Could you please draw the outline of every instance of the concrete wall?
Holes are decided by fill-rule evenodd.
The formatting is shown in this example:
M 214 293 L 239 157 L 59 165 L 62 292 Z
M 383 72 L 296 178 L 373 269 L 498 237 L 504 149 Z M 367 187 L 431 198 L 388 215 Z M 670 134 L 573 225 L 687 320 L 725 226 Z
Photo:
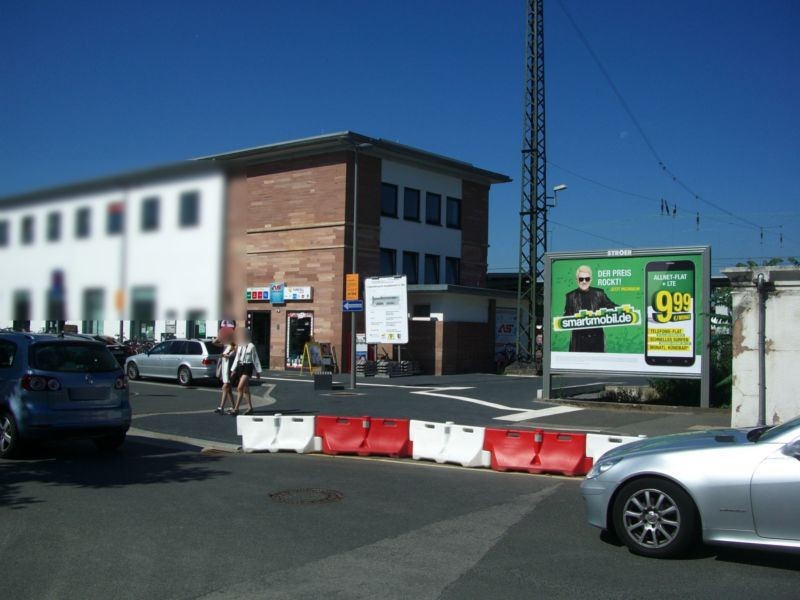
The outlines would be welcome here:
M 793 374 L 800 362 L 800 337 L 797 332 L 800 321 L 800 267 L 764 267 L 760 269 L 742 268 L 723 269 L 723 273 L 732 281 L 733 341 L 732 427 L 754 426 L 758 420 L 758 400 L 759 396 L 758 377 L 758 294 L 754 281 L 758 272 L 763 272 L 768 285 L 768 292 L 766 304 L 765 341 L 766 424 L 771 425 L 781 423 L 800 415 L 800 398 L 797 394 Z

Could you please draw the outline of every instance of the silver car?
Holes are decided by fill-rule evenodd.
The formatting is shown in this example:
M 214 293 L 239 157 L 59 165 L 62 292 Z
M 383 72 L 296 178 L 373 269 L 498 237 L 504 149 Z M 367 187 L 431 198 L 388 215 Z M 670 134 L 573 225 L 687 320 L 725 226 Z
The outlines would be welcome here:
M 207 380 L 216 378 L 216 364 L 224 348 L 208 340 L 177 339 L 161 342 L 148 351 L 127 358 L 125 362 L 125 371 L 129 379 L 133 380 L 144 377 L 175 379 L 182 385 L 189 385 L 194 380 Z
M 679 554 L 700 538 L 707 543 L 760 546 L 780 550 L 800 551 L 800 416 L 779 426 L 744 431 L 731 429 L 661 436 L 634 442 L 609 451 L 598 459 L 581 486 L 590 524 L 614 532 L 634 553 L 654 557 L 667 557 Z

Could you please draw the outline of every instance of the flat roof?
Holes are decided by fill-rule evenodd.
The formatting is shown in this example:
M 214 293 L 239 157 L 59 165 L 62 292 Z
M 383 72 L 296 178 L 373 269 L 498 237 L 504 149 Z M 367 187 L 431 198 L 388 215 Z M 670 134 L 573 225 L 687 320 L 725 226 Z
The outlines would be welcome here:
M 477 167 L 469 163 L 381 138 L 375 138 L 350 131 L 340 132 L 298 139 L 200 157 L 194 160 L 247 165 L 298 157 L 308 156 L 336 151 L 346 151 L 358 148 L 362 154 L 414 164 L 431 168 L 465 179 L 487 184 L 506 183 L 512 181 L 509 176 Z

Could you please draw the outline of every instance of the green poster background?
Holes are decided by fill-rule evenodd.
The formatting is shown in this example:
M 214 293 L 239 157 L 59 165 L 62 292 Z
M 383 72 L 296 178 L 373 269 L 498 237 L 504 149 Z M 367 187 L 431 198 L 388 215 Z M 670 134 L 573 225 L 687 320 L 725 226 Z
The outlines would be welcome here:
M 645 268 L 648 262 L 687 260 L 695 264 L 695 355 L 700 357 L 702 345 L 702 309 L 704 302 L 702 295 L 702 254 L 680 254 L 672 255 L 662 254 L 657 255 L 618 257 L 587 257 L 571 259 L 553 259 L 550 266 L 551 288 L 549 321 L 551 330 L 550 350 L 554 352 L 568 352 L 571 335 L 568 331 L 552 331 L 552 318 L 564 314 L 566 294 L 577 288 L 576 273 L 579 266 L 587 264 L 593 271 L 591 287 L 603 289 L 608 297 L 618 305 L 629 304 L 640 312 L 641 319 L 638 325 L 632 326 L 604 328 L 606 353 L 638 354 L 645 355 L 645 323 L 647 317 L 645 295 Z

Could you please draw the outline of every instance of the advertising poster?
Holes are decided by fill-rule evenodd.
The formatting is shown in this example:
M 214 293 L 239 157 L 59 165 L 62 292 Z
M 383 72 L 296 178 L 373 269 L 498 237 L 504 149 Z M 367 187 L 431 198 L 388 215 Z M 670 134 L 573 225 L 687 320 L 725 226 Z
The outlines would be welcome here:
M 516 346 L 516 308 L 497 307 L 495 317 L 495 355 L 506 355 L 513 357 Z
M 704 249 L 700 248 L 695 252 L 685 249 L 680 253 L 670 253 L 666 250 L 627 251 L 627 255 L 549 255 L 549 327 L 550 370 L 555 371 L 603 371 L 645 374 L 666 374 L 698 377 L 701 373 L 702 340 L 704 307 L 708 299 L 703 297 Z
M 408 344 L 407 278 L 403 276 L 398 277 L 381 277 L 369 278 L 365 280 L 365 308 L 366 340 L 368 344 L 378 343 L 389 344 Z

